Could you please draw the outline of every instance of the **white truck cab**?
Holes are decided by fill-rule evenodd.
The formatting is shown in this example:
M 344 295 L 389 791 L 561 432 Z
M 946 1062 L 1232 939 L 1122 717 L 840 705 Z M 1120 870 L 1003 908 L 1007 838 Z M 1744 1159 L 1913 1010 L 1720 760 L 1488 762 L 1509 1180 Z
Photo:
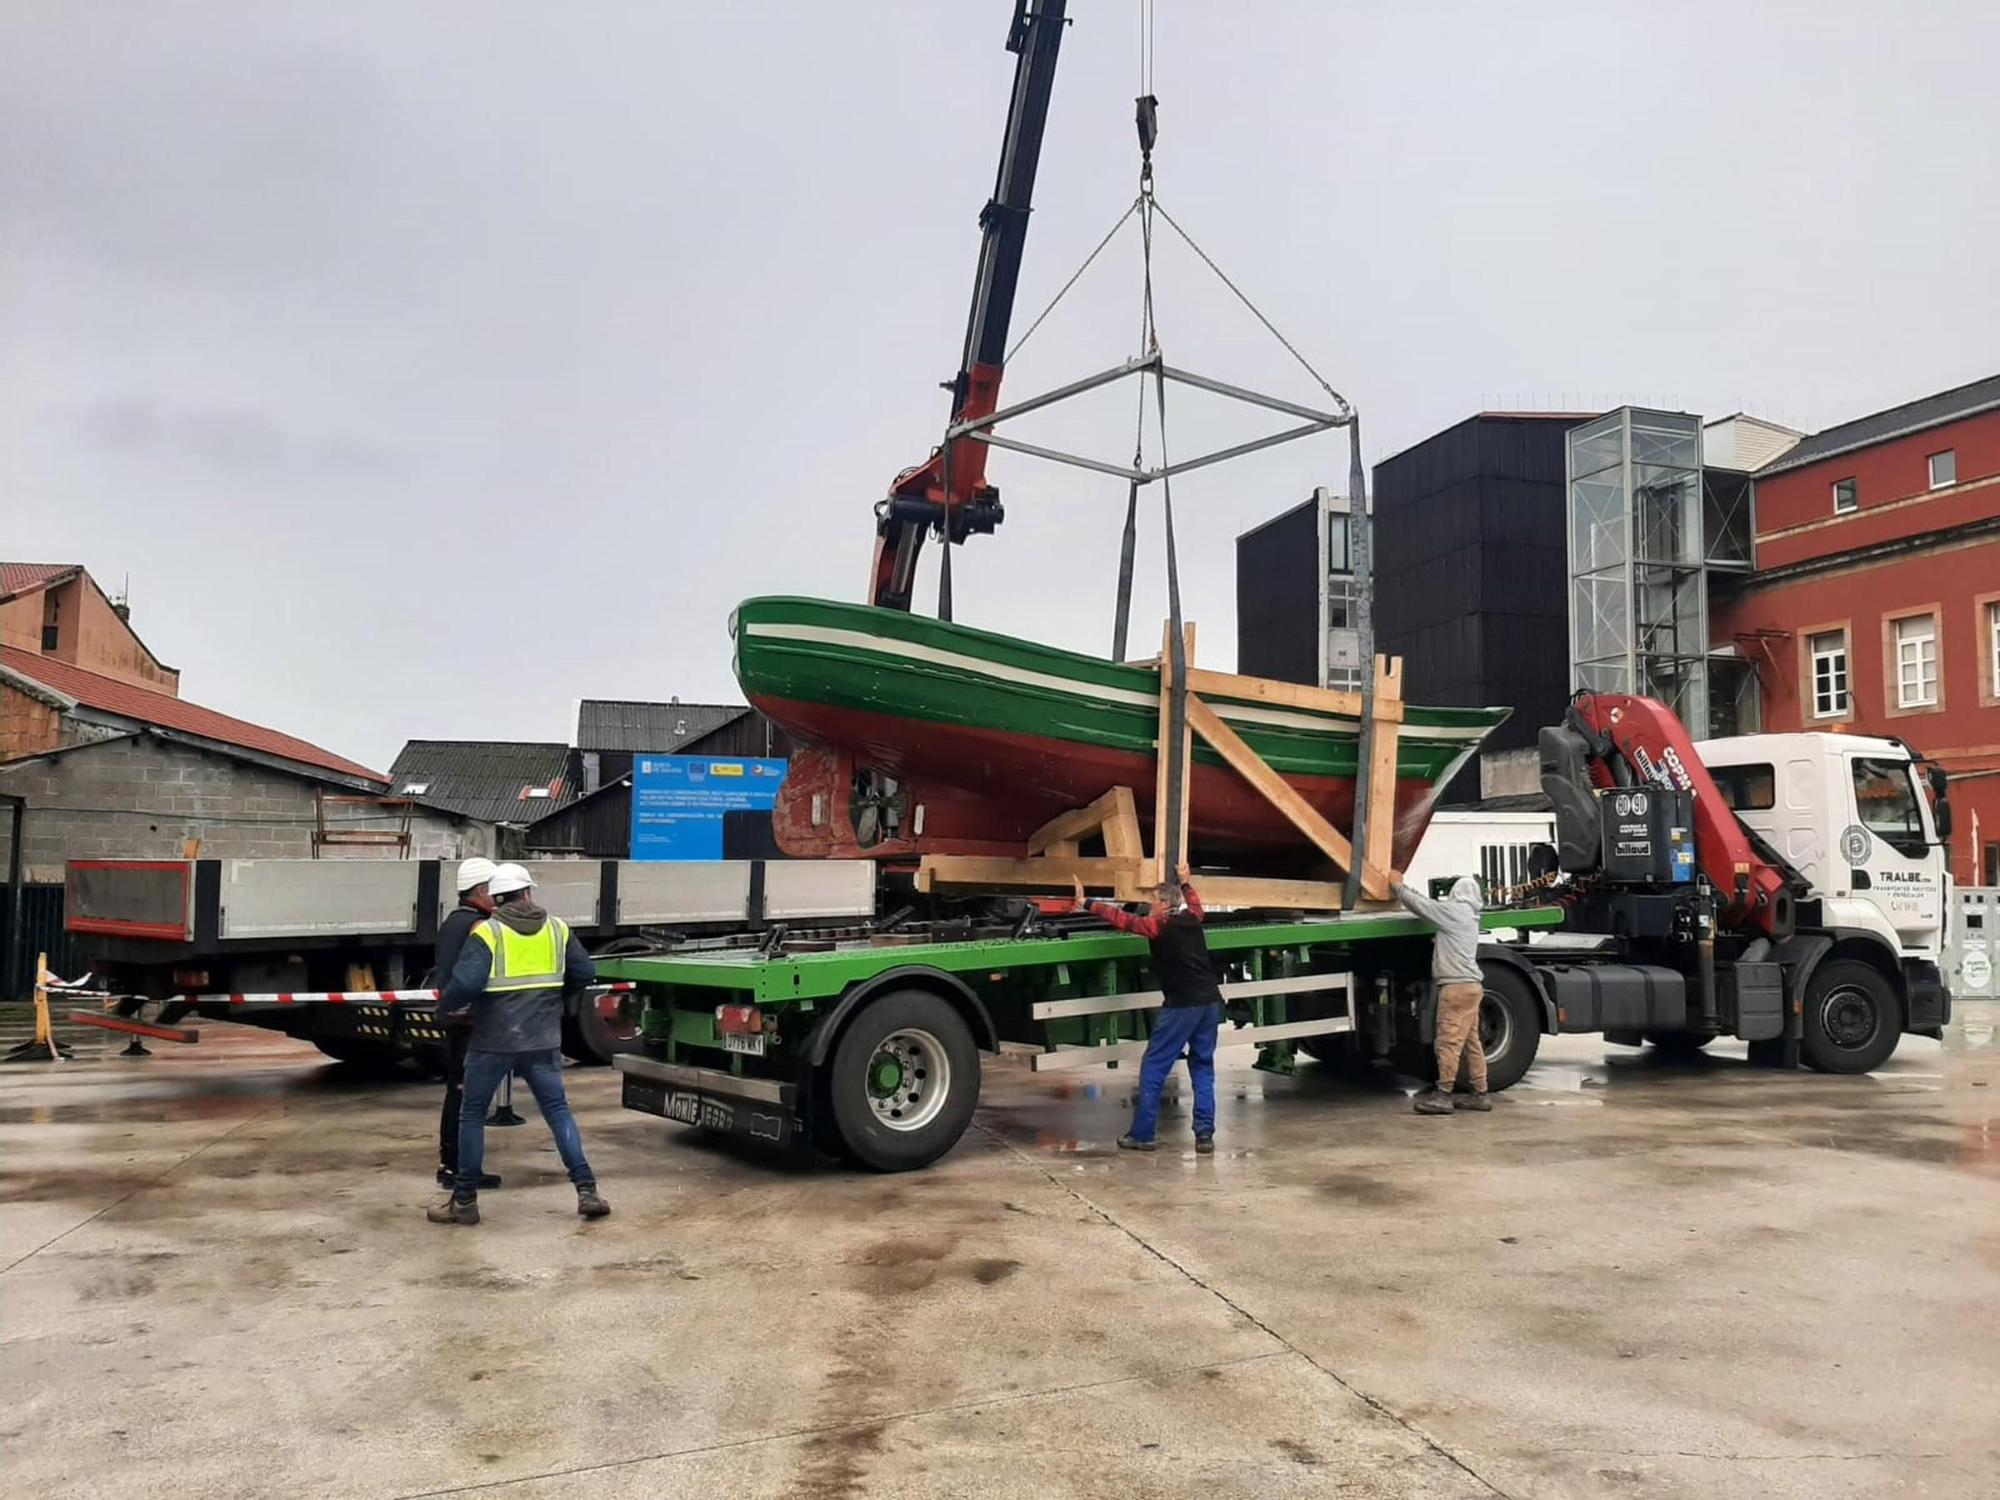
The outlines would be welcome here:
M 1871 934 L 1900 959 L 1941 962 L 1952 898 L 1949 866 L 1920 767 L 1908 747 L 1897 740 L 1852 734 L 1803 732 L 1747 735 L 1698 742 L 1696 749 L 1724 797 L 1746 825 L 1810 881 L 1825 927 Z

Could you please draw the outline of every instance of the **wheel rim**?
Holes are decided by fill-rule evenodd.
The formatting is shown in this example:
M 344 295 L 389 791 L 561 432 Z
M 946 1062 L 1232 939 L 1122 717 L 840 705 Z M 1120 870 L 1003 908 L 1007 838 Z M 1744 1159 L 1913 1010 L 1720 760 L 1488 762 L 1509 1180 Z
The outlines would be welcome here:
M 951 1065 L 943 1046 L 931 1032 L 915 1028 L 903 1028 L 889 1034 L 878 1045 L 863 1077 L 870 1106 L 878 1123 L 897 1132 L 917 1131 L 931 1123 L 943 1108 L 950 1091 Z
M 1514 1040 L 1514 1021 L 1512 1011 L 1494 991 L 1486 990 L 1482 998 L 1478 1022 L 1478 1033 L 1482 1051 L 1489 1067 L 1498 1059 L 1504 1056 Z
M 1881 1024 L 1879 1009 L 1870 995 L 1856 986 L 1841 986 L 1832 990 L 1822 999 L 1820 1007 L 1820 1027 L 1830 1044 L 1842 1050 L 1861 1050 L 1874 1041 Z

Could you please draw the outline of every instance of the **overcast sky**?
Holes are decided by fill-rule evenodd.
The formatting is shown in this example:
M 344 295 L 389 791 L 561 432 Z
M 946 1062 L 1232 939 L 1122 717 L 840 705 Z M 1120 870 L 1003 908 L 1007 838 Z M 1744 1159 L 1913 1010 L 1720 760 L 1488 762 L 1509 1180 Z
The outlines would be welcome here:
M 858 597 L 869 567 L 873 502 L 940 434 L 1011 77 L 1006 2 L 569 4 L 0 0 L 0 556 L 83 563 L 113 591 L 130 575 L 134 623 L 196 701 L 299 734 L 384 769 L 407 737 L 568 739 L 579 696 L 733 700 L 725 620 L 738 599 L 770 591 Z M 1484 407 L 1602 407 L 1628 400 L 1823 426 L 1999 369 L 2000 5 L 1967 3 L 1589 4 L 1159 3 L 1160 199 L 1362 412 L 1371 461 Z M 993 461 L 1009 520 L 955 557 L 960 620 L 1091 650 L 1108 651 L 1122 486 L 1005 453 Z M 1131 198 L 1134 181 L 1135 0 L 1071 0 L 1022 286 L 1018 333 Z M 1338 437 L 1293 445 L 1177 485 L 1185 592 L 1208 661 L 1233 665 L 1233 536 L 1346 472 Z M 1162 345 L 1178 365 L 1307 401 L 1316 389 L 1182 253 L 1161 259 Z M 1117 362 L 1137 346 L 1137 247 L 1121 239 L 1008 371 L 1015 398 Z M 1129 453 L 1132 397 L 1123 389 L 1036 430 L 1115 459 Z M 1177 400 L 1169 439 L 1180 454 L 1244 431 L 1194 394 Z M 1139 621 L 1165 607 L 1156 515 L 1140 560 Z

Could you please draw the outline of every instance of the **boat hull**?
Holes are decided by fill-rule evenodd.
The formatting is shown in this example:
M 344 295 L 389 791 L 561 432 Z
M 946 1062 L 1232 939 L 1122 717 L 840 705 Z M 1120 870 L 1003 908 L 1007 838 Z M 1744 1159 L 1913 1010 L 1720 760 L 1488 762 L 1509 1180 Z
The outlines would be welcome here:
M 930 853 L 1020 855 L 1029 836 L 1045 822 L 1122 784 L 1134 789 L 1142 821 L 1150 824 L 1155 796 L 1158 669 L 1112 663 L 902 613 L 814 600 L 762 599 L 745 602 L 735 620 L 737 674 L 750 703 L 799 741 L 773 816 L 779 846 L 794 856 L 892 858 Z M 1352 826 L 1360 726 L 1352 719 L 1204 693 L 1223 719 L 1315 810 L 1343 831 Z M 1190 856 L 1195 862 L 1281 874 L 1322 872 L 1325 861 L 1281 813 L 1197 739 L 1190 769 Z M 1393 858 L 1400 868 L 1421 838 L 1440 788 L 1506 711 L 1410 708 L 1399 740 Z

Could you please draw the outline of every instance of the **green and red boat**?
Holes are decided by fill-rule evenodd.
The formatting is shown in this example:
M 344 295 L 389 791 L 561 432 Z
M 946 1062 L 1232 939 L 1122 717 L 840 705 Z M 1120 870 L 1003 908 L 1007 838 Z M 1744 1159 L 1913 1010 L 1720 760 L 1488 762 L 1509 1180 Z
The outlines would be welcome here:
M 891 609 L 800 597 L 762 597 L 743 602 L 732 619 L 735 671 L 748 701 L 798 742 L 773 818 L 776 840 L 792 856 L 894 858 L 932 854 L 1021 855 L 1027 839 L 1046 822 L 1121 785 L 1134 789 L 1143 821 L 1153 808 L 1160 687 L 1157 666 L 1120 663 Z M 1204 692 L 1204 700 L 1279 776 L 1337 828 L 1352 828 L 1360 723 L 1352 717 Z M 1192 756 L 1189 841 L 1195 863 L 1309 871 L 1319 860 L 1288 821 L 1199 740 Z M 1402 868 L 1423 834 L 1440 789 L 1508 715 L 1505 708 L 1423 708 L 1411 705 L 1398 740 L 1393 863 Z

